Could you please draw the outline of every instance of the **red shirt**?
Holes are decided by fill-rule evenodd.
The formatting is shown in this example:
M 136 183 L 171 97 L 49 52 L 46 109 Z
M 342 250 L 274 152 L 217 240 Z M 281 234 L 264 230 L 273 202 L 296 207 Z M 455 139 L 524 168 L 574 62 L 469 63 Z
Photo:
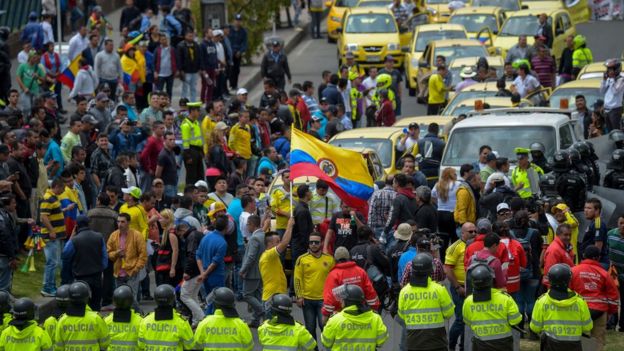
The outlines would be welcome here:
M 148 171 L 153 174 L 156 170 L 157 163 L 158 159 L 158 155 L 164 146 L 164 142 L 162 138 L 158 138 L 151 135 L 147 140 L 146 144 L 143 150 L 140 155 L 140 163 L 143 169 Z
M 385 99 L 382 103 L 378 112 L 377 113 L 377 126 L 391 126 L 395 123 L 396 119 L 395 113 L 393 108 L 392 103 L 389 99 Z
M 617 314 L 619 307 L 619 292 L 613 281 L 605 269 L 595 260 L 587 259 L 580 262 L 580 264 L 572 268 L 572 277 L 570 283 L 570 288 L 582 296 L 587 303 L 589 308 L 592 310 L 607 312 L 609 314 Z
M 518 241 L 511 238 L 501 237 L 501 244 L 505 246 L 508 250 L 509 264 L 507 272 L 507 293 L 513 293 L 520 290 L 520 267 L 526 268 L 527 264 L 526 254 L 522 246 Z
M 349 261 L 336 264 L 329 273 L 324 284 L 322 314 L 328 316 L 341 310 L 341 304 L 339 300 L 335 295 L 333 290 L 338 287 L 345 284 L 352 284 L 360 286 L 364 292 L 366 301 L 368 305 L 377 310 L 380 304 L 378 297 L 366 272 L 353 261 Z
M 550 268 L 554 265 L 560 263 L 564 263 L 572 267 L 574 266 L 574 257 L 572 245 L 565 246 L 563 242 L 558 238 L 560 237 L 556 237 L 553 241 L 548 247 L 544 255 L 544 269 L 543 284 L 549 287 L 548 277 L 547 275 Z

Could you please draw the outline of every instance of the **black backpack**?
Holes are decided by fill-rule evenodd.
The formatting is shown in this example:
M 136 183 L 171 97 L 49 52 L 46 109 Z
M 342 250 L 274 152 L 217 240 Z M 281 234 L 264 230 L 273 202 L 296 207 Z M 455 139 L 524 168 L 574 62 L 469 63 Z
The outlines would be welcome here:
M 483 266 L 487 267 L 491 274 L 493 279 L 495 279 L 495 274 L 494 270 L 490 266 L 491 262 L 497 259 L 493 256 L 489 256 L 484 259 L 478 257 L 476 252 L 472 257 L 471 262 L 466 271 L 465 282 L 465 286 L 466 296 L 470 295 L 473 290 L 470 277 L 471 273 L 476 267 Z

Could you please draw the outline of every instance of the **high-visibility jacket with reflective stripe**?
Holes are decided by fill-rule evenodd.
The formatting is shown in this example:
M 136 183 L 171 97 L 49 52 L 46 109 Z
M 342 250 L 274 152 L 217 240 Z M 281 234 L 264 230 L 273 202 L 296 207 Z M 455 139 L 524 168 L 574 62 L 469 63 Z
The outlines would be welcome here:
M 571 297 L 565 300 L 556 300 L 550 297 L 547 293 L 538 298 L 534 307 L 531 320 L 530 327 L 532 331 L 538 334 L 545 332 L 551 337 L 557 340 L 566 341 L 580 341 L 583 333 L 589 334 L 593 328 L 593 324 L 587 304 L 579 295 L 569 290 Z
M 463 306 L 463 317 L 464 321 L 472 330 L 476 337 L 484 341 L 500 339 L 511 336 L 511 326 L 516 325 L 520 322 L 522 318 L 517 305 L 511 296 L 496 289 L 491 289 L 491 300 L 483 302 L 473 302 L 474 295 L 467 296 Z
M 540 176 L 543 176 L 544 172 L 540 167 L 532 163 L 525 171 L 519 167 L 513 168 L 511 180 L 513 185 L 516 186 L 522 183 L 523 187 L 517 190 L 519 196 L 524 199 L 529 198 L 535 194 L 538 194 L 540 189 L 539 186 Z
M 142 318 L 139 314 L 132 312 L 130 322 L 126 323 L 116 322 L 113 319 L 113 314 L 111 314 L 105 318 L 105 322 L 107 325 L 109 333 L 110 341 L 109 351 L 132 351 L 137 350 L 138 333 Z
M 35 321 L 31 321 L 30 325 L 21 330 L 13 326 L 7 326 L 2 332 L 0 336 L 0 351 L 51 351 L 53 346 L 52 342 L 47 332 L 43 328 L 39 327 Z
M 151 313 L 143 319 L 139 327 L 138 340 L 138 350 L 164 351 L 176 351 L 189 350 L 194 348 L 194 340 L 192 330 L 188 322 L 181 318 L 179 314 L 174 311 L 172 320 L 155 320 L 155 313 Z
M 4 316 L 3 314 L 1 322 L 0 327 L 0 332 L 1 334 L 3 330 L 9 326 L 9 323 L 12 319 L 12 315 L 9 313 L 4 313 Z
M 306 330 L 304 326 L 297 322 L 293 325 L 283 324 L 278 324 L 275 317 L 272 320 L 266 321 L 258 328 L 258 339 L 264 350 L 297 351 L 308 351 L 313 350 L 316 346 L 316 342 L 310 333 Z
M 371 310 L 357 315 L 357 306 L 348 306 L 338 313 L 330 317 L 322 332 L 322 344 L 329 350 L 335 351 L 342 350 L 374 350 L 383 345 L 388 338 L 388 334 L 387 329 L 381 317 Z
M 200 124 L 196 121 L 193 121 L 189 118 L 185 118 L 180 127 L 181 131 L 181 135 L 183 143 L 183 148 L 188 149 L 190 145 L 195 146 L 202 147 L 203 141 Z
M 54 316 L 50 316 L 45 320 L 43 324 L 43 328 L 47 333 L 51 340 L 54 345 L 55 343 L 55 335 L 56 327 L 58 323 L 58 319 Z
M 195 332 L 195 348 L 205 351 L 248 351 L 253 349 L 253 337 L 249 328 L 246 323 L 239 318 L 233 318 L 225 317 L 220 309 L 216 309 L 213 315 L 207 317 L 200 322 Z
M 78 349 L 82 351 L 98 351 L 102 349 L 106 349 L 109 345 L 108 329 L 103 319 L 95 312 L 87 310 L 84 316 L 70 316 L 66 314 L 61 317 L 58 322 L 55 333 L 55 351 L 66 351 Z
M 428 286 L 424 287 L 412 286 L 410 283 L 401 289 L 399 297 L 398 314 L 405 321 L 406 329 L 410 330 L 440 328 L 444 326 L 444 320 L 450 318 L 454 313 L 454 305 L 446 288 L 435 282 L 429 278 Z

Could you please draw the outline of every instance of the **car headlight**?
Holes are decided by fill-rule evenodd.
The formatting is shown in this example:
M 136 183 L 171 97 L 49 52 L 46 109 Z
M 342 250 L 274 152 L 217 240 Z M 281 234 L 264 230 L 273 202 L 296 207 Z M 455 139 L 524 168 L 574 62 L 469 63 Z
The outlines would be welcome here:
M 349 43 L 344 46 L 344 51 L 347 52 L 351 51 L 351 52 L 359 50 L 358 49 L 358 44 Z
M 428 10 L 432 15 L 436 15 L 437 13 L 437 11 L 433 8 L 427 8 L 427 12 Z
M 341 18 L 339 17 L 334 16 L 330 16 L 330 20 L 336 22 L 341 22 Z
M 387 47 L 389 51 L 393 51 L 400 50 L 400 44 L 396 43 L 389 43 L 388 42 Z

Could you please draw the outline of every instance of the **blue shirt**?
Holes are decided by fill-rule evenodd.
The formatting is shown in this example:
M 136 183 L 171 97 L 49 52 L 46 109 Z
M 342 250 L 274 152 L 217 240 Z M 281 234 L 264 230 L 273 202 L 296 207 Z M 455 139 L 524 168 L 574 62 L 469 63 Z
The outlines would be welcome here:
M 53 138 L 51 139 L 48 145 L 48 148 L 44 156 L 44 164 L 48 164 L 50 160 L 54 160 L 58 162 L 59 168 L 53 178 L 57 178 L 64 169 L 64 159 L 60 147 Z
M 232 217 L 235 223 L 236 230 L 237 236 L 237 246 L 243 246 L 244 242 L 242 234 L 239 229 L 239 218 L 243 211 L 241 200 L 240 198 L 235 198 L 229 203 L 227 213 Z
M 320 137 L 324 140 L 325 139 L 326 131 L 325 133 L 326 126 L 328 122 L 326 117 L 320 109 L 318 111 L 312 114 L 312 115 L 317 117 L 321 119 L 320 120 L 321 125 L 318 131 L 317 131 Z
M 405 268 L 409 262 L 411 262 L 416 255 L 417 254 L 417 250 L 414 246 L 410 246 L 407 251 L 403 253 L 400 257 L 398 264 L 398 281 L 401 281 Z
M 216 264 L 216 268 L 207 276 L 207 281 L 212 285 L 224 284 L 225 274 L 225 267 L 224 258 L 226 254 L 227 244 L 222 234 L 216 230 L 209 233 L 203 237 L 196 252 L 196 259 L 200 259 L 202 261 L 204 271 L 211 264 Z

